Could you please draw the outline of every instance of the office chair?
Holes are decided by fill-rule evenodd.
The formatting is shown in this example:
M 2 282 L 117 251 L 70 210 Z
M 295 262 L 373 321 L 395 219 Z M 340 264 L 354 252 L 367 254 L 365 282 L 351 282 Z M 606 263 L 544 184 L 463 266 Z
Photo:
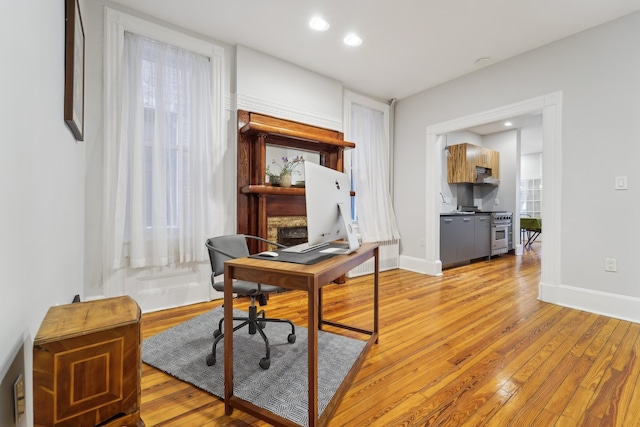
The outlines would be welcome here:
M 284 319 L 267 318 L 263 309 L 258 312 L 255 302 L 256 298 L 261 306 L 267 304 L 267 294 L 284 290 L 280 287 L 233 279 L 233 292 L 240 296 L 249 296 L 251 300 L 248 317 L 234 317 L 232 321 L 243 321 L 233 328 L 234 333 L 245 326 L 249 327 L 249 334 L 259 333 L 265 342 L 266 350 L 266 356 L 259 361 L 260 368 L 268 369 L 270 365 L 270 348 L 269 341 L 263 330 L 268 322 L 288 323 L 291 327 L 291 333 L 287 336 L 288 343 L 294 343 L 296 339 L 295 328 L 291 321 Z M 226 235 L 208 239 L 206 243 L 209 253 L 212 270 L 211 280 L 213 288 L 219 291 L 224 291 L 224 281 L 215 281 L 214 277 L 224 273 L 224 261 L 243 257 L 250 256 L 246 239 L 254 239 L 284 248 L 286 246 L 254 236 L 238 234 L 236 235 Z M 209 367 L 216 363 L 216 347 L 219 341 L 223 339 L 223 318 L 219 323 L 218 328 L 213 332 L 214 340 L 211 354 L 207 356 L 206 362 Z

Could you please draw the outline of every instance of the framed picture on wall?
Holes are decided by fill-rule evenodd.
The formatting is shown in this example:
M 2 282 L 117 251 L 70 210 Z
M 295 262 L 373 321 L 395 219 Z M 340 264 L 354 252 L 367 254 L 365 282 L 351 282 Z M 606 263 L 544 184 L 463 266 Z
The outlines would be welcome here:
M 64 101 L 64 120 L 71 130 L 76 140 L 83 141 L 84 137 L 84 69 L 85 39 L 81 15 L 78 0 L 65 0 L 65 6 L 66 10 L 65 17 L 65 78 Z

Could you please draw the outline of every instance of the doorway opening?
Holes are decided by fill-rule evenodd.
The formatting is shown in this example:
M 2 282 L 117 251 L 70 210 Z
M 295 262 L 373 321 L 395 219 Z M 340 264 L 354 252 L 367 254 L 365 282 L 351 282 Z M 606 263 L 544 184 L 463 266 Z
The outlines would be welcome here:
M 425 229 L 426 233 L 426 274 L 435 275 L 442 275 L 442 264 L 440 260 L 439 248 L 440 238 L 439 223 L 442 177 L 442 169 L 441 154 L 444 149 L 443 135 L 455 131 L 531 113 L 542 111 L 543 121 L 543 174 L 546 183 L 542 209 L 545 213 L 545 237 L 541 263 L 541 284 L 553 285 L 560 283 L 561 260 L 559 254 L 560 243 L 559 226 L 560 222 L 561 154 L 562 91 L 551 94 L 448 121 L 427 127 L 426 148 L 426 181 L 425 185 L 426 217 Z M 514 221 L 519 224 L 519 212 L 514 212 Z

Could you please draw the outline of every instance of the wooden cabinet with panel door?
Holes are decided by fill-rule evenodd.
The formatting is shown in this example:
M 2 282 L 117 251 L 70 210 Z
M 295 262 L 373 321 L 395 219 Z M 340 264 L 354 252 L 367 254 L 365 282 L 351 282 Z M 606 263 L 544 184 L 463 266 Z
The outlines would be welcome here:
M 499 152 L 491 149 L 474 145 L 472 144 L 464 143 L 450 146 L 448 148 L 451 155 L 447 161 L 447 179 L 448 183 L 476 183 L 476 167 L 488 169 L 492 172 L 490 174 L 494 179 L 499 179 Z

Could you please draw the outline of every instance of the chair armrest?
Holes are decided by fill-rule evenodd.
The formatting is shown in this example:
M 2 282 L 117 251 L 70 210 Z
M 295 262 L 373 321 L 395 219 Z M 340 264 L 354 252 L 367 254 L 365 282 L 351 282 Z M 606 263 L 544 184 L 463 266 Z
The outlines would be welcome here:
M 256 240 L 270 244 L 282 249 L 285 248 L 287 248 L 287 246 L 279 243 L 262 238 L 257 236 L 249 235 L 245 235 L 246 238 L 248 238 Z
M 233 255 L 218 248 L 212 246 L 207 242 L 205 242 L 205 246 L 209 249 L 221 254 L 231 259 L 235 259 L 237 257 Z

